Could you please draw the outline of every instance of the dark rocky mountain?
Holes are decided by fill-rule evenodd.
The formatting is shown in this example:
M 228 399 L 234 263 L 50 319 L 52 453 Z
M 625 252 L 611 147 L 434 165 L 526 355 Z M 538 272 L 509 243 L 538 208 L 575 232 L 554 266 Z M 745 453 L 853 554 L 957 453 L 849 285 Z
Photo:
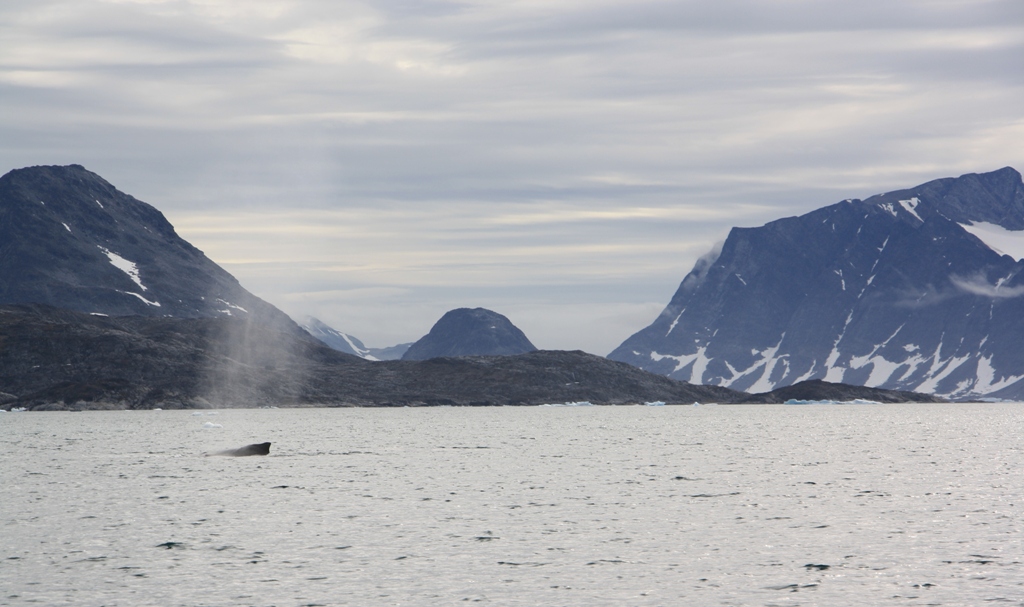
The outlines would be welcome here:
M 307 317 L 301 325 L 305 331 L 326 345 L 338 351 L 358 356 L 367 360 L 399 360 L 412 344 L 411 342 L 383 348 L 371 348 L 364 345 L 362 341 L 351 335 L 339 331 L 313 317 Z
M 913 188 L 857 200 L 847 200 L 798 217 L 781 219 L 757 228 L 734 228 L 720 249 L 700 260 L 685 278 L 663 313 L 649 326 L 628 339 L 608 356 L 671 377 L 753 392 L 766 392 L 810 379 L 927 393 L 957 399 L 983 396 L 1024 400 L 1024 261 L 1024 189 L 1019 172 L 1006 168 L 994 172 L 937 180 Z
M 679 403 L 728 401 L 743 396 L 724 388 L 694 386 L 583 352 L 539 351 L 513 356 L 438 358 L 422 361 L 394 361 L 372 362 L 333 350 L 304 333 L 280 329 L 235 318 L 99 317 L 40 305 L 0 306 L 0 389 L 9 406 L 35 409 L 244 407 L 317 405 L 326 406 L 522 405 L 586 401 L 596 404 L 620 404 L 656 401 Z M 248 341 L 239 345 L 239 335 Z
M 535 347 L 520 330 L 511 323 L 505 316 L 483 308 L 461 308 L 447 312 L 433 327 L 428 334 L 410 346 L 401 360 L 423 360 L 440 357 L 479 356 L 502 356 L 520 354 L 535 351 Z
M 78 165 L 32 167 L 12 171 L 0 178 L 0 304 L 41 303 L 81 312 L 111 315 L 168 316 L 191 318 L 226 316 L 241 317 L 258 316 L 261 322 L 295 324 L 282 312 L 242 288 L 236 279 L 183 239 L 159 211 L 149 205 L 123 193 L 98 176 Z

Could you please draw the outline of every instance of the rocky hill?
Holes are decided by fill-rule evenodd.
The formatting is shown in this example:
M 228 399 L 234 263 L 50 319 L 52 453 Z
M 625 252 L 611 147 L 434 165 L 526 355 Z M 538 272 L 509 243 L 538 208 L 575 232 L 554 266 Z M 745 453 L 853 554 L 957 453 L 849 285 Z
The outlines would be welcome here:
M 477 356 L 499 356 L 520 354 L 535 351 L 535 347 L 520 329 L 513 325 L 507 317 L 483 308 L 461 308 L 447 312 L 433 327 L 428 334 L 412 344 L 403 356 L 402 360 L 423 360 L 440 357 Z
M 1006 168 L 994 172 L 937 180 L 913 188 L 858 200 L 846 200 L 798 217 L 781 219 L 756 228 L 733 228 L 723 245 L 695 265 L 660 316 L 649 326 L 631 337 L 608 356 L 669 377 L 753 392 L 765 392 L 812 379 L 897 390 L 910 390 L 961 399 L 981 396 L 1024 399 L 1024 256 L 1024 186 L 1017 170 Z

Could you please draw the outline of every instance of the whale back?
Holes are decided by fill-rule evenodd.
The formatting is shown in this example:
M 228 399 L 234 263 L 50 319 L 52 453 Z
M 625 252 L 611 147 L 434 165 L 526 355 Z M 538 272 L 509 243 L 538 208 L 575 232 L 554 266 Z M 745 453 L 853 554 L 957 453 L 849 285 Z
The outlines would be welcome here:
M 269 454 L 271 442 L 266 442 L 262 443 L 248 445 L 240 448 L 227 450 L 209 454 L 206 455 L 226 456 L 239 457 L 260 455 L 265 456 Z

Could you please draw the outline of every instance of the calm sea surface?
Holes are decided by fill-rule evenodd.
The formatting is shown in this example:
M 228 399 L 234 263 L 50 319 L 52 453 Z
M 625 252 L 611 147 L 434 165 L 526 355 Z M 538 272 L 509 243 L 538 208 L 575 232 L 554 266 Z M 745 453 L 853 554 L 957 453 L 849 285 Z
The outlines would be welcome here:
M 346 409 L 222 410 L 216 415 L 171 411 L 0 414 L 0 605 L 159 606 L 463 605 L 469 603 L 534 606 L 725 605 L 1024 605 L 1024 404 L 971 405 Z M 274 442 L 268 457 L 203 457 L 203 453 L 266 441 Z

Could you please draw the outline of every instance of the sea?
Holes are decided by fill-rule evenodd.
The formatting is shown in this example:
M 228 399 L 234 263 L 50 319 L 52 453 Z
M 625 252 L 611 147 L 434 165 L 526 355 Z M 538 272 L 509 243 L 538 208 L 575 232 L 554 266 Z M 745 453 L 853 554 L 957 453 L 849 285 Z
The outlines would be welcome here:
M 511 606 L 926 606 L 1024 605 L 1024 404 L 1018 403 L 966 404 L 409 408 L 326 408 L 187 411 L 27 412 L 0 415 L 0 605 L 91 606 L 432 606 L 477 604 Z M 223 457 L 205 454 L 266 441 L 273 443 L 269 456 Z

